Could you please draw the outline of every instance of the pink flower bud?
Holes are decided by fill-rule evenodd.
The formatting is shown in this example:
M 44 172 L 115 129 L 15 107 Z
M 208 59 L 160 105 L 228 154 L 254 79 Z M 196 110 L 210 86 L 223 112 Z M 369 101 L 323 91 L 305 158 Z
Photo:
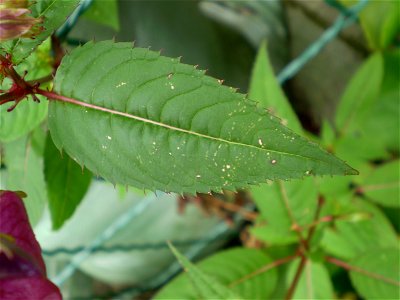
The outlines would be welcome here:
M 28 15 L 31 12 L 27 9 L 28 1 L 20 0 L 0 0 L 0 41 L 10 40 L 21 37 L 32 37 L 38 33 L 41 28 L 36 25 L 41 22 L 41 18 L 34 18 Z

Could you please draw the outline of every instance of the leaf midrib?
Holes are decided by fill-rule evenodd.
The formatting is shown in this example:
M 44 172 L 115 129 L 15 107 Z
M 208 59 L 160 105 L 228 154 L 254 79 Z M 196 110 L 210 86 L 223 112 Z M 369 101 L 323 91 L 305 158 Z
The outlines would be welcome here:
M 252 148 L 263 151 L 272 152 L 284 155 L 291 156 L 308 159 L 321 162 L 326 163 L 326 162 L 322 160 L 296 154 L 292 153 L 284 152 L 266 148 L 261 148 L 254 145 L 239 143 L 216 137 L 207 135 L 193 131 L 181 128 L 166 124 L 156 121 L 126 113 L 103 107 L 88 103 L 75 99 L 53 93 L 44 91 L 40 91 L 40 94 L 52 99 L 56 100 L 60 100 L 74 105 L 81 106 L 91 109 L 108 113 L 132 119 L 146 123 L 151 124 L 155 126 L 166 128 L 170 130 L 176 131 L 191 135 L 197 136 L 202 138 L 209 139 L 232 145 L 234 145 Z

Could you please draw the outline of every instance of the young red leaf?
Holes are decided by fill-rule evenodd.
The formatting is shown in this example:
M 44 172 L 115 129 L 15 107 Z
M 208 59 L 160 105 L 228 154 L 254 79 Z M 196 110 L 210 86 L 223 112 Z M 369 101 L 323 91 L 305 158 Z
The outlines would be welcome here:
M 46 277 L 46 268 L 41 254 L 41 250 L 30 225 L 24 205 L 19 194 L 9 191 L 0 191 L 0 294 L 0 299 L 5 300 L 27 299 L 48 300 L 57 300 L 62 299 L 59 289 L 51 282 Z

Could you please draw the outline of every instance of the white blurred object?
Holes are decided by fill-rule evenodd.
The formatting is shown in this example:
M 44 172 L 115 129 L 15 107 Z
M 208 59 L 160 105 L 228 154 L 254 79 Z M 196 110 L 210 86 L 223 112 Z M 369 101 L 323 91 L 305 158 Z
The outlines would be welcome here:
M 58 231 L 51 231 L 51 222 L 48 209 L 41 221 L 35 228 L 36 236 L 45 253 L 61 248 L 72 249 L 79 247 L 85 247 L 101 234 L 120 216 L 143 200 L 143 196 L 130 191 L 121 197 L 116 189 L 109 183 L 94 180 L 89 191 L 70 220 Z M 164 244 L 167 240 L 183 242 L 204 239 L 221 221 L 215 217 L 207 217 L 193 205 L 188 205 L 183 215 L 177 213 L 176 194 L 163 194 L 159 196 L 150 192 L 146 197 L 155 197 L 146 209 L 104 243 L 103 247 L 108 248 L 115 246 L 145 245 Z M 128 251 L 95 251 L 78 268 L 97 279 L 110 284 L 140 284 L 156 276 L 169 266 L 175 260 L 168 247 L 144 247 Z M 47 261 L 67 259 L 72 255 L 63 253 L 47 257 Z M 214 242 L 207 246 L 208 250 L 219 246 Z M 180 247 L 181 252 L 192 246 L 188 242 L 186 247 Z

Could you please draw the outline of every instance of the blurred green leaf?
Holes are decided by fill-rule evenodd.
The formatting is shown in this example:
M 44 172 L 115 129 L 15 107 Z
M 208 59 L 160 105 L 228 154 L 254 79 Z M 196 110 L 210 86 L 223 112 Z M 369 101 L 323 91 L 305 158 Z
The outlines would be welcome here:
M 27 194 L 27 198 L 24 201 L 28 214 L 31 225 L 34 226 L 41 218 L 47 198 L 43 169 L 43 159 L 35 152 L 31 146 L 31 142 L 30 137 L 25 136 L 10 143 L 4 144 L 5 162 L 7 169 L 7 177 L 6 188 L 10 190 L 19 190 L 23 191 Z
M 266 221 L 261 220 L 261 222 L 250 228 L 250 231 L 253 236 L 269 245 L 288 245 L 298 242 L 298 237 L 294 231 L 286 229 L 286 227 L 282 228 L 274 226 L 270 226 Z
M 351 281 L 358 292 L 366 299 L 399 299 L 400 289 L 400 263 L 399 248 L 391 248 L 387 249 L 376 249 L 373 251 L 367 252 L 351 261 L 349 264 L 364 272 L 351 271 L 350 273 Z
M 326 120 L 323 120 L 321 128 L 320 136 L 322 145 L 326 148 L 331 148 L 336 138 L 336 135 L 334 130 L 330 123 Z
M 383 59 L 381 53 L 376 53 L 367 60 L 364 63 L 352 78 L 345 91 L 338 106 L 335 119 L 336 127 L 341 135 L 347 135 L 352 134 L 351 137 L 358 138 L 355 131 L 358 131 L 362 125 L 369 117 L 373 117 L 372 108 L 380 91 L 383 75 Z
M 331 206 L 330 211 L 333 215 L 340 217 L 331 228 L 326 228 L 323 237 L 321 241 L 321 245 L 324 250 L 338 257 L 349 259 L 357 256 L 377 248 L 396 247 L 398 243 L 398 239 L 395 231 L 385 215 L 374 205 L 360 199 L 356 198 L 351 201 L 347 198 L 343 198 L 341 202 L 337 200 L 333 204 L 326 203 Z M 368 213 L 371 218 L 366 218 Z M 357 213 L 360 217 L 354 214 Z M 348 216 L 347 218 L 342 216 Z
M 384 145 L 379 140 L 379 138 L 374 139 L 374 137 L 365 135 L 367 134 L 360 131 L 358 133 L 350 134 L 340 138 L 335 141 L 335 146 L 334 152 L 337 156 L 350 163 L 362 174 L 362 170 L 360 164 L 363 164 L 367 161 L 378 159 L 382 159 L 390 157 Z M 366 130 L 361 130 L 364 132 Z
M 398 105 L 400 101 L 399 90 L 394 90 L 392 91 L 380 96 L 378 101 L 372 110 L 375 117 L 368 120 L 363 126 L 363 132 L 368 133 L 370 146 L 377 150 L 378 149 L 386 149 L 394 153 L 399 152 L 400 138 L 400 106 Z M 372 154 L 372 151 L 368 152 Z M 384 155 L 380 156 L 384 158 Z
M 190 286 L 187 281 L 181 286 L 178 280 L 179 277 L 166 286 L 156 297 L 155 299 L 165 299 L 169 298 L 182 299 L 242 299 L 235 292 L 224 285 L 214 273 L 213 276 L 206 274 L 209 273 L 205 270 L 192 264 L 186 257 L 179 253 L 177 249 L 170 243 L 170 248 L 186 272 L 186 277 L 181 277 L 179 278 L 190 279 L 192 290 L 188 289 Z
M 110 27 L 116 31 L 119 31 L 120 27 L 119 20 L 118 8 L 118 4 L 117 0 L 94 0 L 91 5 L 89 9 L 81 16 L 87 19 Z
M 288 182 L 281 181 L 267 184 L 262 184 L 251 189 L 254 200 L 261 214 L 263 220 L 267 222 L 266 226 L 255 229 L 256 235 L 260 238 L 268 238 L 269 240 L 263 239 L 270 244 L 284 244 L 293 242 L 297 235 L 293 230 L 293 221 L 300 226 L 305 226 L 311 223 L 314 217 L 318 199 L 317 190 L 313 178 L 309 177 L 302 180 L 295 180 Z
M 259 49 L 253 69 L 250 83 L 249 94 L 249 98 L 258 102 L 276 116 L 282 119 L 282 124 L 288 127 L 298 134 L 302 134 L 302 127 L 296 115 L 287 99 L 276 78 L 267 53 L 267 45 L 264 41 Z
M 48 106 L 48 102 L 46 98 L 39 96 L 41 103 L 35 103 L 30 96 L 28 100 L 24 100 L 12 111 L 7 113 L 7 108 L 13 104 L 7 105 L 0 105 L 0 142 L 10 142 L 15 140 L 25 135 L 31 131 L 36 127 L 44 120 L 47 115 Z
M 0 50 L 1 48 L 6 52 L 12 54 L 12 60 L 14 64 L 18 64 L 31 53 L 61 25 L 65 22 L 66 18 L 71 14 L 78 4 L 80 0 L 41 0 L 39 1 L 34 1 L 30 8 L 32 16 L 36 18 L 43 18 L 43 23 L 39 24 L 44 28 L 34 39 L 30 38 L 21 38 L 1 43 Z
M 260 250 L 240 248 L 231 248 L 231 249 L 220 252 L 196 264 L 199 270 L 212 277 L 214 282 L 218 282 L 227 286 L 265 266 L 273 262 L 272 260 Z M 245 299 L 267 299 L 274 289 L 277 282 L 277 270 L 273 268 L 266 272 L 248 279 L 240 283 L 234 284 L 231 288 L 232 292 L 242 296 Z M 167 285 L 156 295 L 155 299 L 200 299 L 196 296 L 195 289 L 189 283 L 189 274 L 181 274 Z M 211 298 L 201 297 L 204 299 L 213 299 Z M 215 296 L 214 299 L 222 299 Z
M 400 160 L 397 160 L 378 166 L 365 180 L 360 189 L 369 199 L 379 204 L 386 206 L 399 207 L 400 205 L 400 194 L 399 190 L 400 186 Z
M 334 299 L 334 295 L 332 283 L 328 272 L 324 264 L 312 261 L 313 260 L 307 260 L 303 271 L 301 275 L 294 293 L 293 299 Z M 289 287 L 293 280 L 296 272 L 299 265 L 299 261 L 294 261 L 296 262 L 292 262 L 289 268 L 287 276 L 287 284 Z
M 366 7 L 359 13 L 360 22 L 367 40 L 370 49 L 375 50 L 382 50 L 387 48 L 392 45 L 400 31 L 400 3 L 397 1 L 369 1 Z M 341 0 L 347 6 L 351 6 L 357 3 L 357 0 Z
M 50 134 L 48 134 L 45 147 L 44 160 L 44 172 L 48 194 L 49 205 L 53 228 L 53 229 L 57 229 L 61 228 L 65 221 L 70 218 L 83 198 L 89 187 L 91 181 L 92 175 L 88 170 L 84 170 L 68 156 L 61 157 L 60 151 L 56 148 L 51 139 Z
M 398 153 L 400 149 L 400 105 L 399 107 L 400 97 L 399 89 L 400 75 L 399 69 L 400 63 L 400 49 L 394 49 L 391 51 L 386 51 L 384 54 L 384 75 L 381 90 L 377 100 L 371 110 L 373 115 L 363 124 L 363 132 L 367 133 L 367 134 L 373 142 L 372 145 L 378 144 L 392 152 Z
M 318 187 L 319 191 L 325 198 L 330 199 L 334 198 L 335 199 L 341 196 L 350 192 L 350 187 L 352 180 L 352 178 L 348 177 L 334 177 L 330 178 L 326 177 L 328 178 L 316 178 L 317 184 L 318 182 Z

